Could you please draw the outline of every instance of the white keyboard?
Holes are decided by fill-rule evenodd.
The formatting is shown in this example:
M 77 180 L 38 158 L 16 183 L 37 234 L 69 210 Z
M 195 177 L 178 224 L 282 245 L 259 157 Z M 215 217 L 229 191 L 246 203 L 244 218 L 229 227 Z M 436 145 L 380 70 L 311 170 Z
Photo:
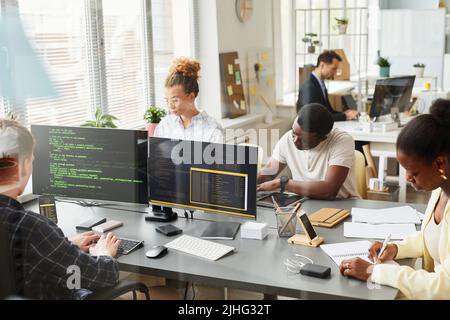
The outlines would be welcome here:
M 203 258 L 215 261 L 227 254 L 235 250 L 235 248 L 210 241 L 186 235 L 182 235 L 176 239 L 164 245 L 165 247 L 189 254 L 197 256 Z

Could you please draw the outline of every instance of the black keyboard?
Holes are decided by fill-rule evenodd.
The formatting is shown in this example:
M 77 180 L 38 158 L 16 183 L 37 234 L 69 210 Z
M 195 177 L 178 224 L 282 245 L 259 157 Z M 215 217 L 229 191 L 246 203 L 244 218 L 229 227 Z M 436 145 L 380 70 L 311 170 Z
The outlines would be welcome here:
M 121 242 L 121 243 L 118 250 L 118 254 L 125 255 L 126 255 L 139 248 L 143 246 L 144 241 L 137 240 L 124 238 L 120 238 Z

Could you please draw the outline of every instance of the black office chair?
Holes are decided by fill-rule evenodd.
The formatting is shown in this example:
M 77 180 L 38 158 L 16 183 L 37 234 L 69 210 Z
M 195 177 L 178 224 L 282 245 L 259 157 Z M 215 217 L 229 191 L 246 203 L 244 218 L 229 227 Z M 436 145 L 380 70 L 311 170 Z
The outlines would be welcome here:
M 23 291 L 23 280 L 20 272 L 18 272 L 15 262 L 15 258 L 9 247 L 10 241 L 5 226 L 0 223 L 0 300 L 9 299 L 22 299 Z M 139 282 L 127 280 L 123 280 L 113 287 L 101 289 L 88 296 L 88 300 L 110 300 L 115 299 L 127 293 L 132 292 L 133 296 L 133 300 L 137 300 L 137 292 L 142 292 L 145 296 L 146 300 L 150 300 L 148 288 L 145 284 Z
M 139 282 L 128 280 L 122 280 L 115 286 L 111 288 L 105 288 L 97 291 L 92 294 L 88 297 L 88 300 L 112 300 L 117 298 L 127 293 L 132 292 L 133 296 L 133 300 L 137 300 L 137 292 L 142 292 L 145 296 L 146 300 L 150 300 L 149 291 L 148 287 L 144 284 Z
M 20 288 L 19 282 L 16 278 L 16 274 L 15 270 L 14 259 L 10 251 L 9 246 L 10 242 L 4 225 L 0 223 L 0 300 L 9 299 L 15 297 L 19 294 Z

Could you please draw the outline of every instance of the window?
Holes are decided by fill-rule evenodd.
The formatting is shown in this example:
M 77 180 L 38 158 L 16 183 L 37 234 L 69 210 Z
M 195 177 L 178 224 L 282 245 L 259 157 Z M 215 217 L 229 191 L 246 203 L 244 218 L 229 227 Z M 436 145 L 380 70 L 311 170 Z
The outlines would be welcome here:
M 84 1 L 80 0 L 18 0 L 19 13 L 23 23 L 24 29 L 36 53 L 47 67 L 47 71 L 58 93 L 59 98 L 38 98 L 28 99 L 24 106 L 11 106 L 12 111 L 28 124 L 36 123 L 43 124 L 74 125 L 80 125 L 91 115 L 88 107 L 90 103 L 88 69 L 88 56 L 85 38 L 86 23 Z
M 153 44 L 154 56 L 154 63 L 155 71 L 154 69 L 155 83 L 155 103 L 159 106 L 165 106 L 164 98 L 165 96 L 165 92 L 164 83 L 170 66 L 174 57 L 173 21 L 172 20 L 172 0 L 152 0 L 152 8 L 153 16 L 152 14 L 153 36 L 154 40 Z
M 143 16 L 142 0 L 131 0 L 127 1 L 119 0 L 103 0 L 102 4 L 103 8 L 104 39 L 105 53 L 105 68 L 106 72 L 108 112 L 120 119 L 119 127 L 135 127 L 138 125 L 143 125 L 143 117 L 146 107 L 146 86 L 152 85 L 146 82 L 145 72 L 146 68 L 144 66 L 149 62 L 145 60 L 146 54 L 146 43 Z
M 283 41 L 283 48 L 295 53 L 292 59 L 287 52 L 283 52 L 284 78 L 290 80 L 282 85 L 285 93 L 296 91 L 298 87 L 298 68 L 308 64 L 316 64 L 318 55 L 325 49 L 336 49 L 343 48 L 350 62 L 352 75 L 365 74 L 368 70 L 369 36 L 369 28 L 367 23 L 369 12 L 369 0 L 283 0 L 284 11 L 282 19 L 283 34 L 288 34 Z M 315 52 L 311 53 L 308 49 L 308 45 L 301 40 L 309 33 L 315 33 L 321 44 L 315 47 Z M 337 31 L 335 18 L 343 17 L 349 18 L 349 23 L 346 35 L 342 35 Z M 291 38 L 293 45 L 288 45 Z M 291 68 L 294 63 L 295 69 Z M 291 9 L 287 9 L 290 5 Z
M 14 104 L 6 99 L 0 98 L 0 116 L 4 116 L 8 110 L 14 112 L 24 124 L 46 124 L 78 126 L 93 117 L 96 108 L 100 107 L 105 111 L 119 118 L 118 126 L 122 128 L 135 128 L 144 126 L 143 115 L 146 108 L 154 104 L 163 106 L 164 96 L 164 81 L 169 67 L 175 55 L 174 44 L 175 40 L 173 23 L 181 24 L 175 20 L 172 0 L 57 0 L 15 0 L 7 4 L 17 6 L 25 31 L 37 55 L 43 63 L 59 95 L 53 98 L 37 98 L 27 99 L 23 105 Z M 186 18 L 187 25 L 185 30 L 191 27 L 191 22 Z M 182 0 L 187 4 L 192 0 Z

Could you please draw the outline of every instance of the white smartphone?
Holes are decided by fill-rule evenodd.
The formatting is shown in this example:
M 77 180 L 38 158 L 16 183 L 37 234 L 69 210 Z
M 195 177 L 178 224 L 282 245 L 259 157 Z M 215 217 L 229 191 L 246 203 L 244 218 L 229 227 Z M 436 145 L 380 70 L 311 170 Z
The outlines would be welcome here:
M 92 228 L 93 231 L 100 233 L 104 233 L 110 230 L 123 226 L 123 222 L 114 220 L 111 220 L 99 225 Z

